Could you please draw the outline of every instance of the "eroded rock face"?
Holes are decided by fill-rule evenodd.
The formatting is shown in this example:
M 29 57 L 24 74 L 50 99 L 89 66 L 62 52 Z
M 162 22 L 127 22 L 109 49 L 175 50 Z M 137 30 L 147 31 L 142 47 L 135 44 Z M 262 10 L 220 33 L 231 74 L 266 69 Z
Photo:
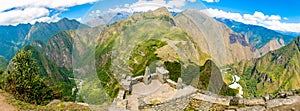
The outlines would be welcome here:
M 72 67 L 72 54 L 73 40 L 71 36 L 72 32 L 74 35 L 74 32 L 69 31 L 66 31 L 59 33 L 51 38 L 46 45 L 46 49 L 45 52 L 46 56 L 54 62 L 60 67 L 66 67 L 67 69 L 71 69 Z
M 244 35 L 230 34 L 229 39 L 230 37 L 230 44 L 237 43 L 238 41 L 241 45 L 245 46 L 249 46 L 249 42 L 248 44 L 247 42 Z

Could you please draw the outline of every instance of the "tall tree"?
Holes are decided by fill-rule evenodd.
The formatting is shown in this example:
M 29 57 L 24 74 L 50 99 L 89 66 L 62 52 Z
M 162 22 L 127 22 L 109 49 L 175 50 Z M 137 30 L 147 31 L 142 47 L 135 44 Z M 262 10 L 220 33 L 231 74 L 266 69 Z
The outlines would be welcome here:
M 44 79 L 42 79 L 39 75 L 39 68 L 37 64 L 35 59 L 32 56 L 32 55 L 31 51 L 27 51 L 21 50 L 12 60 L 10 67 L 8 70 L 8 74 L 5 75 L 4 85 L 4 89 L 8 92 L 12 94 L 15 98 L 29 103 L 36 104 L 45 104 L 52 100 L 54 98 L 52 89 L 44 83 Z

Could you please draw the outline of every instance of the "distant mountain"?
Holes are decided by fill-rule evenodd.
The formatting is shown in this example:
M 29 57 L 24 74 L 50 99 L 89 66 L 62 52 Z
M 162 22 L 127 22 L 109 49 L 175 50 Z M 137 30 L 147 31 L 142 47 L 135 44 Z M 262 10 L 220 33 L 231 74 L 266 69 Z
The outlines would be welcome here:
M 295 37 L 300 36 L 300 32 L 292 32 L 280 31 L 276 31 L 285 35 L 289 35 Z
M 57 22 L 47 23 L 35 23 L 34 25 L 28 24 L 22 24 L 15 26 L 0 26 L 0 51 L 1 49 L 0 55 L 4 56 L 7 60 L 8 59 L 12 58 L 17 51 L 22 48 L 25 44 L 29 44 L 32 42 L 37 40 L 46 43 L 49 38 L 60 31 L 67 30 L 77 29 L 79 26 L 84 27 L 88 27 L 85 25 L 83 25 L 78 22 L 74 20 L 69 20 L 65 18 Z
M 120 12 L 116 13 L 114 12 L 110 12 L 112 13 L 107 13 L 101 16 L 99 16 L 92 18 L 84 24 L 90 25 L 89 26 L 93 27 L 101 25 L 109 25 L 117 21 L 122 20 L 129 18 L 132 14 L 133 13 L 125 12 Z
M 293 36 L 285 35 L 272 30 L 268 29 L 264 27 L 253 25 L 246 24 L 232 20 L 220 18 L 217 18 L 217 20 L 225 24 L 234 31 L 241 34 L 245 35 L 247 41 L 251 44 L 257 49 L 259 49 L 260 53 L 263 55 L 268 52 L 279 48 L 291 42 L 295 37 Z
M 134 14 L 139 14 L 144 12 L 132 12 L 134 13 L 128 12 L 110 12 L 112 13 L 107 13 L 103 15 L 92 18 L 88 21 L 84 23 L 92 27 L 94 27 L 100 25 L 109 25 L 114 23 L 120 20 L 124 20 L 130 17 Z M 170 12 L 172 16 L 175 16 L 179 13 L 177 12 Z
M 31 24 L 20 24 L 16 26 L 0 26 L 0 55 L 6 58 L 7 59 L 9 59 L 14 56 L 14 55 L 25 43 L 25 38 L 27 35 L 32 26 Z
M 232 67 L 233 71 L 234 71 L 242 77 L 241 80 L 244 92 L 245 92 L 245 96 L 262 96 L 266 93 L 275 93 L 280 90 L 300 89 L 300 84 L 299 80 L 300 76 L 300 36 L 287 45 L 277 50 L 269 52 L 260 58 L 241 62 Z
M 56 34 L 61 31 L 66 30 L 72 30 L 80 28 L 87 28 L 88 26 L 82 24 L 75 20 L 70 20 L 66 18 L 64 18 L 58 21 L 59 22 L 47 23 L 42 22 L 40 23 L 36 23 L 32 26 L 27 35 L 25 39 L 25 40 L 30 42 L 36 40 L 42 41 L 42 42 L 46 43 L 50 37 Z

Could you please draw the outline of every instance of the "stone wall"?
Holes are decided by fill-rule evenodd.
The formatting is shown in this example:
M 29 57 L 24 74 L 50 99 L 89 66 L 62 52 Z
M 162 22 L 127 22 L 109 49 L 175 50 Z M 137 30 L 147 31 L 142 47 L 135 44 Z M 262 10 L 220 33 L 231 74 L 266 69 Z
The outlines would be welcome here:
M 176 88 L 176 84 L 178 84 L 170 79 L 168 79 L 167 78 L 166 83 L 170 85 L 171 87 Z
M 140 82 L 143 82 L 143 76 L 138 76 L 132 79 L 132 85 L 136 84 Z
M 266 101 L 262 98 L 239 98 L 238 103 L 238 105 L 249 106 L 254 106 L 258 105 L 265 106 L 266 105 Z
M 204 101 L 211 103 L 227 106 L 233 106 L 237 107 L 241 110 L 259 109 L 270 108 L 294 102 L 293 97 L 295 94 L 296 96 L 296 90 L 288 91 L 281 91 L 276 95 L 271 97 L 267 96 L 263 98 L 241 98 L 229 96 L 222 96 L 206 91 L 198 89 L 197 90 L 197 91 L 185 95 L 181 95 L 177 97 L 173 97 L 173 99 L 166 101 L 162 103 L 145 104 L 142 100 L 139 100 L 139 109 L 142 110 L 151 110 L 168 111 L 172 110 L 173 111 L 180 111 L 184 110 L 191 100 L 193 99 Z M 160 71 L 160 70 L 155 73 L 149 74 L 148 75 L 151 79 L 148 80 L 160 79 L 161 82 L 167 84 L 176 89 L 178 89 L 176 87 L 179 83 L 180 82 L 177 83 L 167 78 L 168 76 L 168 72 L 165 71 L 161 69 L 163 71 Z M 125 88 L 120 90 L 118 95 L 115 99 L 113 103 L 116 107 L 114 108 L 123 109 L 127 109 L 127 105 L 128 101 L 126 99 L 126 94 L 131 91 L 126 89 L 128 89 L 129 88 Z M 123 87 L 128 85 L 129 83 L 130 86 L 141 82 L 143 82 L 144 76 L 138 76 L 134 78 L 129 77 L 129 79 L 125 76 L 122 78 L 124 79 L 123 83 Z M 186 87 L 191 87 L 193 86 L 189 86 L 183 85 Z M 166 75 L 162 75 L 162 73 L 164 74 Z M 183 89 L 185 88 L 181 88 L 179 89 Z
M 154 104 L 145 104 L 141 103 L 139 107 L 140 110 L 147 110 L 164 111 L 183 111 L 189 103 L 192 97 L 192 95 L 184 95 L 186 96 L 177 97 L 179 98 L 174 98 L 170 100 L 166 101 L 162 103 Z
M 201 100 L 202 101 L 206 101 L 212 103 L 223 105 L 228 106 L 230 105 L 230 100 L 231 102 L 232 97 L 224 97 L 213 94 L 205 94 L 201 93 L 197 92 L 199 93 L 194 94 L 193 99 Z

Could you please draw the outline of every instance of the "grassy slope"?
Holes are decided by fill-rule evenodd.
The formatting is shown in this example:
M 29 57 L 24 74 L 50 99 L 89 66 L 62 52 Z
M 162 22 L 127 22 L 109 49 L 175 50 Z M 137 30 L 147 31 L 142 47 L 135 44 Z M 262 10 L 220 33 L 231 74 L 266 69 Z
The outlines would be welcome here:
M 268 53 L 262 57 L 257 59 L 248 61 L 244 61 L 234 66 L 241 75 L 241 85 L 243 86 L 245 94 L 244 96 L 249 97 L 261 96 L 267 93 L 275 93 L 280 90 L 300 89 L 300 82 L 298 82 L 300 77 L 300 62 L 299 41 L 299 37 L 286 46 L 282 48 Z

